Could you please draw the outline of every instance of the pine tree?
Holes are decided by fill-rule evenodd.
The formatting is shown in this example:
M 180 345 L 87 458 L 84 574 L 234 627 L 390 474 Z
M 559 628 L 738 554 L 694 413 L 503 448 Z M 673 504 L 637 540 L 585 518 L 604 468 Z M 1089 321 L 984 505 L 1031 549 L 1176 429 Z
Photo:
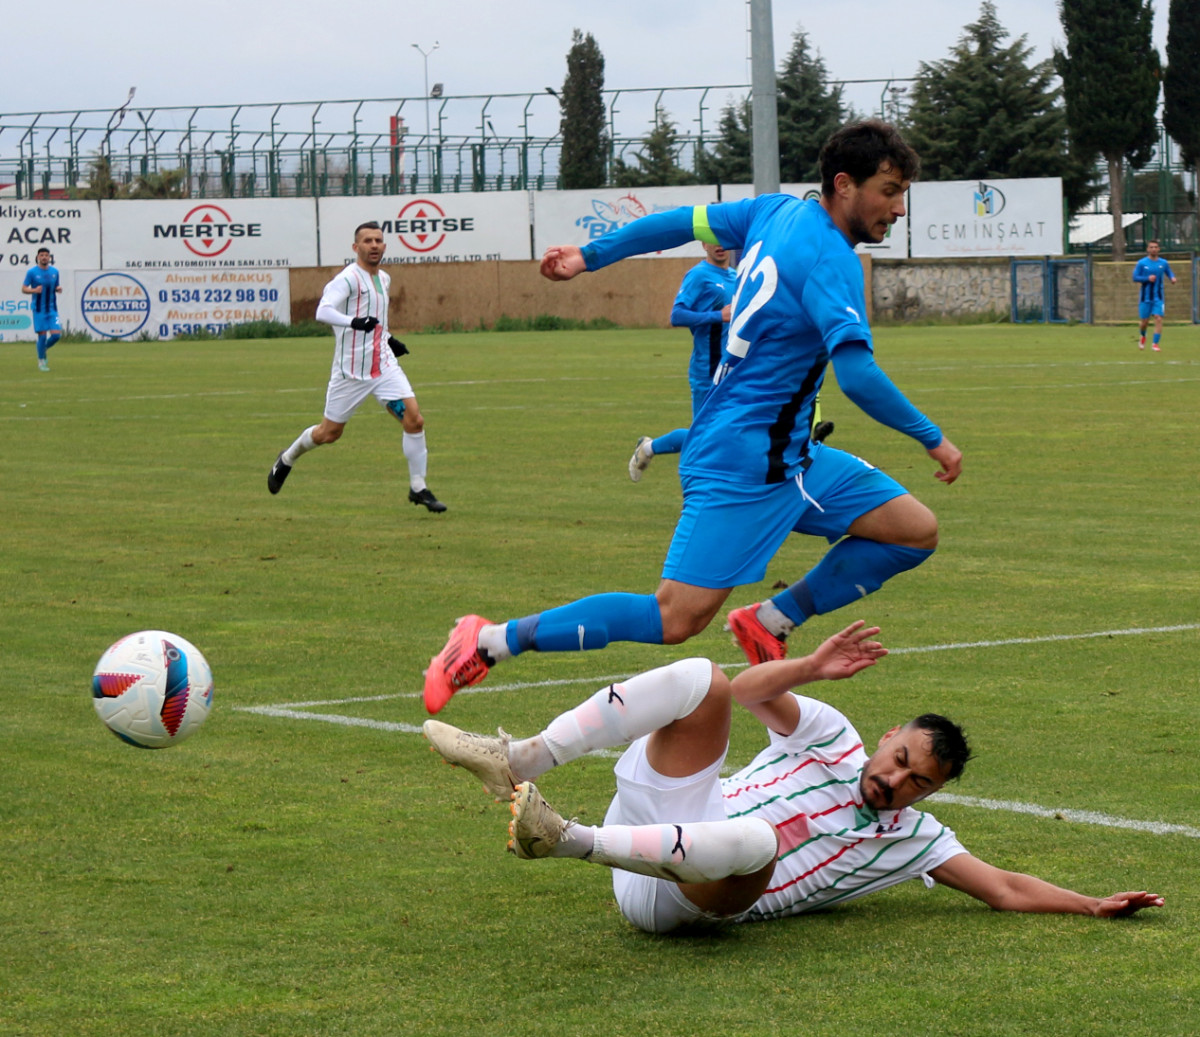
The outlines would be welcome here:
M 567 72 L 560 97 L 562 145 L 560 163 L 560 184 L 563 189 L 581 189 L 601 187 L 606 183 L 609 149 L 603 96 L 604 74 L 604 59 L 593 36 L 575 28 L 571 48 L 567 56 Z
M 751 132 L 752 122 L 751 102 L 747 97 L 738 102 L 732 102 L 723 109 L 718 125 L 719 138 L 712 152 L 702 151 L 699 156 L 698 167 L 700 178 L 707 183 L 725 184 L 753 183 L 752 140 Z
M 1062 80 L 1069 128 L 1073 143 L 1083 155 L 1102 154 L 1108 163 L 1111 212 L 1113 219 L 1113 259 L 1124 260 L 1125 244 L 1122 222 L 1124 161 L 1139 169 L 1151 159 L 1158 135 L 1155 119 L 1161 66 L 1159 56 L 1152 44 L 1153 11 L 1149 0 L 1059 0 L 1060 17 L 1066 38 L 1066 50 L 1055 49 L 1055 66 Z
M 778 75 L 778 95 L 777 102 L 781 181 L 786 183 L 811 182 L 820 180 L 818 159 L 821 148 L 830 135 L 848 119 L 848 109 L 842 104 L 842 89 L 840 85 L 830 86 L 826 65 L 819 54 L 810 55 L 807 34 L 798 27 L 793 36 L 793 43 Z
M 968 25 L 947 59 L 921 63 L 908 112 L 907 138 L 921 157 L 922 177 L 931 180 L 982 180 L 1003 177 L 1061 176 L 1070 210 L 1077 211 L 1096 193 L 1091 182 L 1093 165 L 1070 154 L 1066 118 L 1060 91 L 1054 84 L 1055 73 L 1052 59 L 1028 65 L 1032 49 L 1024 34 L 1006 46 L 1010 33 L 999 22 L 993 0 L 983 0 L 978 20 Z
M 1166 130 L 1180 147 L 1184 165 L 1196 172 L 1200 166 L 1200 67 L 1196 61 L 1200 51 L 1200 6 L 1193 0 L 1171 0 L 1166 48 L 1167 66 L 1163 81 L 1164 103 L 1163 121 Z M 1200 233 L 1200 189 L 1194 198 L 1197 209 L 1197 233 Z
M 620 159 L 614 161 L 612 182 L 621 187 L 671 186 L 697 183 L 696 177 L 677 163 L 680 147 L 678 129 L 663 108 L 656 107 L 654 129 L 643 139 L 641 151 L 636 154 L 637 166 L 633 166 Z
M 793 33 L 793 44 L 777 75 L 777 115 L 780 151 L 780 173 L 782 182 L 810 182 L 819 180 L 818 157 L 821 148 L 830 135 L 853 115 L 842 99 L 841 85 L 831 85 L 825 64 L 819 53 L 814 56 L 809 50 L 807 34 L 800 27 Z M 725 106 L 719 124 L 719 140 L 712 152 L 701 154 L 698 166 L 701 178 L 710 183 L 753 183 L 752 140 L 752 108 L 749 98 Z

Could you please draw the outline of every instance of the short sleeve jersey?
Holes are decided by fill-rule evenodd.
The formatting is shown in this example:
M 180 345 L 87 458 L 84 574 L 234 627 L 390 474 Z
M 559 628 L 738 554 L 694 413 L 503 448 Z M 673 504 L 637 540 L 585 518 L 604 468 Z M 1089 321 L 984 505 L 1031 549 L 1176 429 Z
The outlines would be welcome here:
M 724 362 L 716 385 L 692 425 L 680 465 L 680 473 L 750 484 L 781 483 L 797 475 L 809 448 L 814 403 L 832 352 L 851 340 L 873 344 L 866 315 L 862 264 L 851 244 L 816 200 L 802 201 L 790 195 L 764 195 L 752 199 L 704 207 L 702 211 L 713 236 L 723 247 L 742 251 Z
M 802 717 L 797 729 L 787 737 L 772 733 L 769 745 L 748 765 L 721 782 L 727 817 L 762 817 L 778 829 L 781 850 L 769 887 L 740 921 L 764 920 L 810 911 L 867 895 L 908 879 L 921 877 L 965 850 L 952 831 L 929 814 L 913 808 L 875 812 L 863 802 L 860 787 L 861 772 L 868 758 L 858 733 L 842 713 L 821 701 L 797 695 Z
M 692 311 L 720 311 L 732 302 L 737 280 L 737 270 L 719 267 L 705 260 L 686 272 L 673 304 Z M 720 320 L 719 316 L 714 322 L 691 328 L 693 339 L 693 349 L 689 365 L 689 382 L 694 389 L 701 389 L 709 387 L 720 364 L 728 333 L 729 323 Z
M 325 286 L 320 305 L 329 306 L 352 318 L 374 316 L 380 323 L 370 332 L 357 331 L 348 326 L 334 326 L 335 346 L 331 377 L 362 380 L 378 378 L 385 368 L 396 365 L 395 358 L 387 344 L 388 295 L 390 286 L 390 277 L 383 269 L 372 275 L 355 262 L 343 269 Z
M 42 292 L 29 296 L 32 314 L 46 316 L 57 314 L 57 289 L 60 282 L 59 273 L 54 266 L 49 266 L 44 269 L 37 265 L 28 270 L 24 280 L 24 285 L 29 287 L 42 286 Z
M 1147 256 L 1138 261 L 1133 272 L 1133 280 L 1139 283 L 1139 303 L 1151 303 L 1164 300 L 1166 281 L 1175 276 L 1168 262 L 1163 258 L 1153 259 Z M 1149 281 L 1150 275 L 1155 275 L 1155 281 Z

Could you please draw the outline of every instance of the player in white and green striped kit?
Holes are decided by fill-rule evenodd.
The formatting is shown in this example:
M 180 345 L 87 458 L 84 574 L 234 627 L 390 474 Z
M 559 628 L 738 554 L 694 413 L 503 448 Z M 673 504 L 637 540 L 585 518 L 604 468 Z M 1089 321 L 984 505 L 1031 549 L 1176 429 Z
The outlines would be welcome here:
M 281 452 L 267 475 L 268 492 L 277 495 L 300 456 L 320 446 L 336 443 L 349 419 L 368 396 L 373 396 L 403 425 L 402 449 L 409 469 L 409 501 L 433 512 L 444 512 L 447 506 L 436 498 L 426 484 L 427 452 L 423 416 L 409 380 L 397 360 L 409 350 L 388 332 L 388 320 L 390 277 L 380 266 L 386 247 L 380 224 L 372 221 L 357 226 L 352 247 L 357 260 L 344 268 L 324 288 L 315 319 L 333 327 L 336 344 L 322 421 L 305 429 L 291 445 Z
M 971 754 L 960 727 L 940 715 L 926 714 L 886 733 L 870 758 L 855 727 L 836 708 L 789 690 L 816 680 L 851 677 L 887 653 L 859 621 L 800 659 L 771 661 L 748 668 L 731 681 L 709 660 L 689 658 L 609 686 L 551 722 L 539 735 L 521 741 L 471 734 L 429 719 L 424 734 L 447 761 L 469 768 L 496 797 L 512 800 L 509 849 L 520 858 L 572 857 L 611 867 L 617 904 L 633 926 L 662 934 L 690 924 L 774 919 L 835 905 L 915 877 L 961 890 L 999 910 L 1074 913 L 1116 918 L 1164 902 L 1145 890 L 1094 898 L 988 864 L 968 853 L 951 830 L 915 805 L 959 775 Z M 632 742 L 615 766 L 617 791 L 602 825 L 590 828 L 564 819 L 544 801 L 532 779 L 583 754 Z M 755 714 L 768 729 L 769 743 L 748 766 L 722 780 L 733 698 Z

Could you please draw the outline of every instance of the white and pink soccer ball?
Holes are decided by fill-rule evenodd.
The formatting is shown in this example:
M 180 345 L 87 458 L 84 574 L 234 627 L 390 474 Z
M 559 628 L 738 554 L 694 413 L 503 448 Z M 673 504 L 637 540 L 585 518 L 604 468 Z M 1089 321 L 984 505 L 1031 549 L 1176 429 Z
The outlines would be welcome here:
M 158 749 L 177 744 L 198 730 L 206 718 L 212 703 L 213 681 L 210 667 L 201 652 L 189 640 L 162 630 L 148 630 L 131 634 L 119 640 L 104 652 L 94 671 L 92 689 L 94 706 L 103 723 L 120 739 L 139 748 Z

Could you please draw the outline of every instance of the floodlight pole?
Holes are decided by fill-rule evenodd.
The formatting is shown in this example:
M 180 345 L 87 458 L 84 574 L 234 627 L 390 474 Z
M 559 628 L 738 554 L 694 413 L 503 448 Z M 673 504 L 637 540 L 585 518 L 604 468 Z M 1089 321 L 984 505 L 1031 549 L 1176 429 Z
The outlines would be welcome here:
M 774 68 L 772 0 L 748 0 L 750 11 L 752 108 L 752 152 L 754 187 L 755 195 L 778 192 L 780 188 L 780 173 L 777 110 L 777 87 Z
M 111 157 L 110 138 L 115 129 L 123 122 L 126 112 L 136 93 L 136 86 L 129 88 L 128 97 L 123 104 L 113 112 L 108 121 L 106 129 L 106 133 L 101 146 L 101 154 L 109 159 L 111 173 Z
M 440 47 L 437 40 L 427 52 L 416 43 L 410 45 L 423 56 L 424 72 L 424 94 L 426 130 L 426 142 L 428 147 L 431 126 L 430 119 L 428 65 L 428 59 L 431 54 Z

